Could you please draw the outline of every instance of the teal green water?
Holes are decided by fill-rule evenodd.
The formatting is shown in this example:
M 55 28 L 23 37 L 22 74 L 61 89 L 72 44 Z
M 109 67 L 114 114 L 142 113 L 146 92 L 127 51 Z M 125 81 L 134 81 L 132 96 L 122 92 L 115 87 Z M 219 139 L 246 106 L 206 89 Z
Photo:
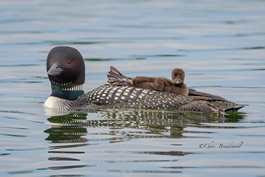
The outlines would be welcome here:
M 260 177 L 265 176 L 265 78 L 265 1 L 261 0 L 223 0 L 180 1 L 138 0 L 134 1 L 122 0 L 74 1 L 60 0 L 56 1 L 46 0 L 1 0 L 0 5 L 0 121 L 0 176 L 46 176 L 57 177 L 104 176 L 108 177 L 125 176 L 145 177 L 150 176 L 221 176 Z M 241 118 L 232 117 L 225 119 L 208 118 L 201 115 L 195 116 L 184 116 L 173 113 L 120 111 L 89 112 L 49 118 L 43 107 L 43 103 L 50 93 L 50 87 L 46 74 L 46 57 L 49 50 L 56 45 L 65 45 L 79 48 L 86 61 L 86 91 L 106 82 L 106 74 L 110 65 L 114 65 L 127 75 L 132 76 L 140 75 L 169 77 L 171 69 L 177 66 L 186 69 L 186 81 L 189 86 L 198 90 L 205 91 L 223 96 L 228 99 L 248 106 L 241 110 L 246 114 Z

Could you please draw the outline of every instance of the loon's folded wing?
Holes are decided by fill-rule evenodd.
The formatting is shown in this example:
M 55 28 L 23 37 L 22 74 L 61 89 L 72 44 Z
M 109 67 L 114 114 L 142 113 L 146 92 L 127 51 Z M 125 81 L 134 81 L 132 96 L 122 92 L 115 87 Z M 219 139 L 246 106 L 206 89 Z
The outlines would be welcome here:
M 209 98 L 207 99 L 218 101 L 227 101 L 226 99 L 220 96 L 207 93 L 203 92 L 197 91 L 194 89 L 189 89 L 189 96 L 194 96 Z

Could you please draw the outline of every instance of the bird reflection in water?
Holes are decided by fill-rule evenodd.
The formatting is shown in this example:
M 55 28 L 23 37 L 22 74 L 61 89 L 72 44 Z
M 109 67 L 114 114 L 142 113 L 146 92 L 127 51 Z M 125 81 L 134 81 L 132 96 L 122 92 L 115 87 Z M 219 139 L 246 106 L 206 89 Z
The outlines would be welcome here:
M 84 155 L 94 149 L 99 145 L 106 143 L 116 143 L 128 141 L 137 138 L 151 138 L 168 137 L 177 139 L 183 137 L 184 129 L 188 126 L 197 126 L 204 122 L 216 122 L 214 123 L 230 121 L 228 117 L 223 119 L 219 117 L 208 117 L 202 114 L 183 113 L 141 110 L 125 110 L 112 109 L 108 110 L 87 112 L 76 112 L 63 115 L 55 115 L 48 118 L 51 127 L 44 132 L 48 134 L 46 140 L 50 142 L 49 154 L 50 154 L 49 160 L 55 164 L 50 169 L 65 169 L 89 167 L 93 167 L 93 164 L 87 164 L 92 161 L 82 160 L 90 157 Z M 151 153 L 166 154 L 174 156 L 182 156 L 187 154 L 187 152 L 178 151 L 166 152 L 162 151 L 156 152 L 147 152 L 143 151 L 138 153 Z M 241 118 L 234 119 L 237 116 L 232 116 L 234 122 Z M 63 166 L 60 162 L 64 161 Z
M 51 128 L 45 130 L 45 133 L 48 133 L 48 137 L 45 139 L 52 142 L 53 143 L 72 143 L 77 142 L 75 143 L 85 142 L 87 141 L 85 137 L 87 133 L 87 131 L 86 127 L 80 126 L 81 121 L 86 121 L 87 117 L 87 113 L 69 113 L 71 114 L 63 115 L 59 115 L 48 118 L 48 120 L 51 124 Z
M 208 117 L 203 114 L 185 113 L 180 113 L 165 111 L 134 110 L 127 110 L 109 109 L 111 110 L 98 111 L 93 114 L 92 115 L 84 112 L 76 112 L 63 115 L 57 115 L 49 117 L 48 120 L 51 125 L 51 127 L 44 132 L 48 134 L 47 140 L 53 143 L 74 143 L 87 142 L 86 136 L 88 127 L 106 127 L 112 129 L 134 128 L 144 130 L 148 130 L 155 134 L 161 132 L 169 131 L 170 135 L 175 137 L 176 135 L 181 136 L 181 132 L 185 127 L 185 125 L 195 124 L 199 124 L 203 122 L 219 122 L 230 121 L 226 118 L 214 117 Z M 236 116 L 232 116 L 232 120 L 237 120 Z

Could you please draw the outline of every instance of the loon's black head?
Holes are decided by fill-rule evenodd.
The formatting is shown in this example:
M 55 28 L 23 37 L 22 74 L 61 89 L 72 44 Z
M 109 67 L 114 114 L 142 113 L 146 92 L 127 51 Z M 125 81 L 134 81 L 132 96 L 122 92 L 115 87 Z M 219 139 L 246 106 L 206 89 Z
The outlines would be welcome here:
M 182 84 L 184 83 L 185 73 L 183 69 L 179 68 L 175 68 L 175 70 L 174 68 L 171 75 L 173 83 L 177 85 Z
M 81 94 L 80 90 L 82 85 L 85 81 L 85 66 L 84 61 L 82 56 L 78 50 L 74 48 L 65 46 L 57 46 L 59 47 L 54 47 L 49 53 L 47 59 L 47 71 L 48 77 L 51 83 L 52 89 L 52 96 L 56 96 L 61 98 L 70 99 L 72 100 L 77 98 Z M 77 93 L 75 92 L 78 91 Z
M 60 47 L 54 47 L 49 53 L 47 59 L 47 70 L 48 76 L 50 81 L 58 84 L 62 84 L 71 86 L 76 85 L 80 85 L 84 83 L 85 81 L 85 66 L 83 58 L 79 51 L 77 49 L 70 47 L 62 46 L 58 46 Z

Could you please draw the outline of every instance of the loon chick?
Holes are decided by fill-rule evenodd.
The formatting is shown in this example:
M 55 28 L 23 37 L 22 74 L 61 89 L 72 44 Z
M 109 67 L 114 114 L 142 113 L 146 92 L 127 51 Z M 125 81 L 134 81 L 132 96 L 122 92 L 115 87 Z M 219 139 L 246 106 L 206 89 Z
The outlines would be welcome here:
M 165 92 L 174 93 L 177 95 L 188 96 L 188 89 L 186 85 L 185 83 L 184 85 L 185 72 L 180 68 L 176 68 L 172 71 L 171 76 L 172 80 L 166 79 L 168 78 L 156 77 L 151 77 L 139 76 L 132 78 L 127 77 L 121 74 L 115 67 L 111 66 L 110 65 L 110 70 L 108 73 L 108 82 L 112 85 L 120 86 L 125 85 L 134 87 L 139 88 L 147 89 Z
M 172 73 L 171 74 L 171 80 L 165 79 L 167 78 L 153 77 L 137 76 L 133 78 L 128 77 L 122 74 L 119 70 L 112 66 L 110 66 L 110 70 L 107 75 L 108 79 L 108 83 L 114 86 L 132 86 L 132 87 L 148 89 L 167 92 L 185 96 L 191 96 L 195 98 L 196 99 L 200 99 L 216 101 L 228 101 L 222 97 L 215 95 L 207 93 L 197 91 L 193 89 L 188 88 L 184 83 L 185 73 L 182 69 L 178 68 L 173 69 Z
M 125 107 L 123 108 L 144 109 L 171 110 L 181 112 L 192 112 L 215 113 L 222 113 L 227 110 L 239 110 L 242 106 L 229 101 L 221 101 L 219 100 L 215 102 L 206 100 L 208 99 L 195 98 L 191 96 L 184 96 L 171 93 L 139 88 L 128 86 L 114 86 L 110 84 L 105 84 L 85 93 L 82 88 L 85 81 L 85 64 L 82 55 L 75 48 L 63 46 L 59 46 L 52 49 L 49 53 L 47 59 L 47 72 L 49 80 L 50 80 L 52 93 L 45 102 L 44 107 L 51 108 L 58 110 L 58 112 L 73 111 L 81 107 L 94 106 L 102 108 L 118 108 Z

